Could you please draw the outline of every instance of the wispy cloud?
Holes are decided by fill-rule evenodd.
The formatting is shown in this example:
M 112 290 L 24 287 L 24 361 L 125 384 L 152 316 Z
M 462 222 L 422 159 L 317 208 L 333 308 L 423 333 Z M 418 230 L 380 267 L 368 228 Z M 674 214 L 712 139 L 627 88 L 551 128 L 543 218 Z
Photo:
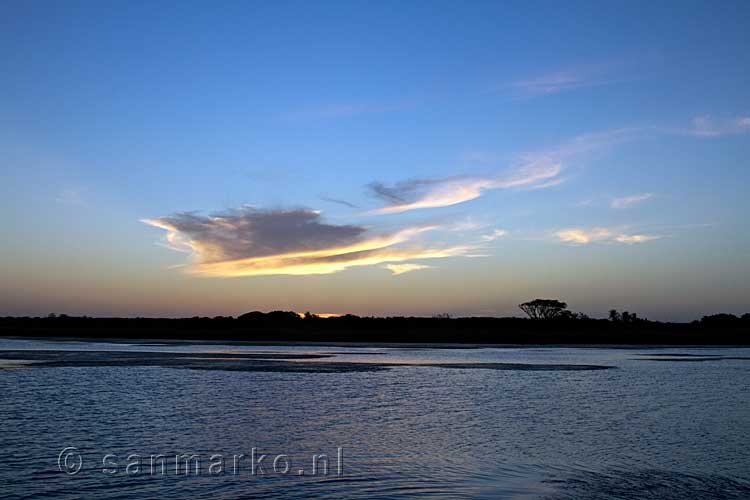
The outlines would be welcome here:
M 648 129 L 645 127 L 622 127 L 620 128 L 586 133 L 578 135 L 552 149 L 541 154 L 546 156 L 567 159 L 607 149 L 617 145 L 631 141 L 641 136 Z
M 652 193 L 641 193 L 628 196 L 622 197 L 613 198 L 610 203 L 610 208 L 621 209 L 629 208 L 633 206 L 653 198 L 654 194 Z
M 597 227 L 592 229 L 582 228 L 570 228 L 561 230 L 554 233 L 554 237 L 558 240 L 564 243 L 580 245 L 584 245 L 592 243 L 618 243 L 629 244 L 642 243 L 663 237 L 658 235 L 634 234 L 630 234 L 611 228 Z
M 573 70 L 565 70 L 552 73 L 529 79 L 519 80 L 513 83 L 513 87 L 522 92 L 528 95 L 538 95 L 553 94 L 568 90 L 571 90 L 596 84 L 585 72 Z
M 693 118 L 688 127 L 659 127 L 662 132 L 682 135 L 687 135 L 700 138 L 712 138 L 730 135 L 734 135 L 746 133 L 750 133 L 750 116 L 737 116 L 730 118 L 721 118 L 709 115 L 701 115 Z
M 359 208 L 358 206 L 352 203 L 345 200 L 326 196 L 320 196 L 319 198 L 323 201 L 324 201 L 345 206 L 349 208 L 355 209 Z
M 390 270 L 393 275 L 399 275 L 410 272 L 420 270 L 432 268 L 432 266 L 424 265 L 422 264 L 406 263 L 404 264 L 387 264 L 383 266 L 386 269 Z
M 376 196 L 389 203 L 387 206 L 368 212 L 372 214 L 388 214 L 399 213 L 417 209 L 444 207 L 466 202 L 480 197 L 483 191 L 493 189 L 504 189 L 518 187 L 532 187 L 557 176 L 562 170 L 561 164 L 539 159 L 528 163 L 519 168 L 510 170 L 497 176 L 461 176 L 437 179 L 418 179 L 401 182 L 391 186 L 387 186 L 381 183 L 372 183 L 369 187 Z
M 623 234 L 618 234 L 615 239 L 617 242 L 629 244 L 640 243 L 651 241 L 656 239 L 660 239 L 662 236 L 653 235 L 635 234 L 631 235 Z
M 502 229 L 496 229 L 492 232 L 481 236 L 482 241 L 488 242 L 496 240 L 506 235 L 507 235 L 507 231 Z
M 375 182 L 368 186 L 372 194 L 384 201 L 386 206 L 367 212 L 371 214 L 390 214 L 406 212 L 411 210 L 451 206 L 478 198 L 486 191 L 497 189 L 540 189 L 549 188 L 562 183 L 567 179 L 561 175 L 569 161 L 574 158 L 629 140 L 636 136 L 642 129 L 622 128 L 601 132 L 582 134 L 551 149 L 519 155 L 516 166 L 490 175 L 470 175 L 439 178 L 416 179 L 404 181 L 391 185 Z
M 472 245 L 445 246 L 423 245 L 416 240 L 424 232 L 438 229 L 438 226 L 415 226 L 384 234 L 373 234 L 366 228 L 354 225 L 331 225 L 323 222 L 318 212 L 309 210 L 269 211 L 245 208 L 224 213 L 207 216 L 191 213 L 179 213 L 169 216 L 143 220 L 144 223 L 166 230 L 167 245 L 176 250 L 187 251 L 192 254 L 192 262 L 185 267 L 186 271 L 198 275 L 223 277 L 269 275 L 301 275 L 334 273 L 355 266 L 367 266 L 421 259 L 432 259 L 463 255 L 474 249 Z
M 596 204 L 597 202 L 597 198 L 595 197 L 590 197 L 583 199 L 575 203 L 575 206 L 580 207 L 588 207 Z
M 536 183 L 527 187 L 520 188 L 527 190 L 537 190 L 546 189 L 561 185 L 568 181 L 568 177 L 559 176 L 548 181 L 544 182 Z
M 589 87 L 604 85 L 621 82 L 627 80 L 617 73 L 622 64 L 607 63 L 607 64 L 586 65 L 566 68 L 532 77 L 514 81 L 509 86 L 517 95 L 528 97 L 548 95 Z

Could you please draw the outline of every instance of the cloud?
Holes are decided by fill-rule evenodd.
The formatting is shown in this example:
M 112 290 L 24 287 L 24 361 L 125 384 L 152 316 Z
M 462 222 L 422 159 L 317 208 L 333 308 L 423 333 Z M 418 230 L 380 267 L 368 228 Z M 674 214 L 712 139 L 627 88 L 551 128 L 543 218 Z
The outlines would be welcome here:
M 567 243 L 586 244 L 596 241 L 600 241 L 610 239 L 612 235 L 610 230 L 602 228 L 597 228 L 590 230 L 576 228 L 562 230 L 555 233 L 555 236 L 560 240 Z
M 661 238 L 662 236 L 637 234 L 631 235 L 619 234 L 615 239 L 617 242 L 629 244 L 640 243 L 650 241 Z
M 527 187 L 521 189 L 531 190 L 535 190 L 546 189 L 560 185 L 567 182 L 568 178 L 561 176 L 550 180 L 546 182 L 536 183 Z
M 509 86 L 519 95 L 528 97 L 550 95 L 582 88 L 604 85 L 625 81 L 625 78 L 614 76 L 614 70 L 623 64 L 606 63 L 572 67 L 544 74 L 531 78 L 523 79 L 512 82 Z
M 553 94 L 565 91 L 593 85 L 596 85 L 585 72 L 574 70 L 564 70 L 529 79 L 514 81 L 512 86 L 516 89 L 527 95 L 542 95 Z
M 620 209 L 628 208 L 652 198 L 655 195 L 652 193 L 641 193 L 633 195 L 624 197 L 615 198 L 611 200 L 610 205 L 611 208 Z
M 460 155 L 459 161 L 464 164 L 490 165 L 498 163 L 503 158 L 500 156 L 489 152 L 478 150 L 469 150 Z
M 689 127 L 685 129 L 673 129 L 668 131 L 676 133 L 689 135 L 701 138 L 711 138 L 729 135 L 735 135 L 750 132 L 750 117 L 746 116 L 739 116 L 732 118 L 717 118 L 710 115 L 697 116 L 692 119 Z
M 641 243 L 661 238 L 661 236 L 640 234 L 628 234 L 609 228 L 598 227 L 590 229 L 580 228 L 571 228 L 558 231 L 553 234 L 560 241 L 564 243 L 583 245 L 593 243 L 610 243 L 614 242 L 628 244 Z
M 390 270 L 393 275 L 398 275 L 410 272 L 419 270 L 432 268 L 432 266 L 424 265 L 422 264 L 406 263 L 404 264 L 387 264 L 383 266 L 386 269 Z
M 450 206 L 475 199 L 481 196 L 483 191 L 493 189 L 504 189 L 518 187 L 531 187 L 546 182 L 559 175 L 562 169 L 560 164 L 540 158 L 528 162 L 519 168 L 513 169 L 496 176 L 460 176 L 437 179 L 420 179 L 405 181 L 389 186 L 377 182 L 369 185 L 370 191 L 389 205 L 370 211 L 369 214 L 392 214 L 418 209 Z
M 633 140 L 637 138 L 649 130 L 649 127 L 642 127 L 623 127 L 615 129 L 580 134 L 550 150 L 536 154 L 563 160 L 568 159 L 606 149 Z
M 358 206 L 348 201 L 336 198 L 324 196 L 320 196 L 319 198 L 324 201 L 345 206 L 349 208 L 351 208 L 355 209 L 359 208 Z
M 440 179 L 419 179 L 400 182 L 392 186 L 387 186 L 381 183 L 373 183 L 369 185 L 371 192 L 390 205 L 371 211 L 372 214 L 382 214 L 399 213 L 415 209 L 443 207 L 453 205 L 480 197 L 482 190 L 490 188 L 491 184 L 491 179 L 464 177 L 455 177 Z
M 417 226 L 386 234 L 372 234 L 364 227 L 352 225 L 332 225 L 322 222 L 319 212 L 308 210 L 277 210 L 271 211 L 246 208 L 208 216 L 188 212 L 178 213 L 171 216 L 142 220 L 147 224 L 167 231 L 166 240 L 170 248 L 191 253 L 193 260 L 185 269 L 192 274 L 223 277 L 289 274 L 288 275 L 328 274 L 356 266 L 367 266 L 418 259 L 430 259 L 462 255 L 474 249 L 472 245 L 446 246 L 423 246 L 414 241 L 421 233 L 440 228 L 436 226 Z
M 495 229 L 492 233 L 484 235 L 481 236 L 481 239 L 486 242 L 493 241 L 506 235 L 507 233 L 508 232 L 502 229 Z
M 496 189 L 543 189 L 559 185 L 567 179 L 561 175 L 569 160 L 630 140 L 643 131 L 643 128 L 622 128 L 606 131 L 579 135 L 549 150 L 528 153 L 520 155 L 516 166 L 491 175 L 473 175 L 407 180 L 391 185 L 375 182 L 368 186 L 372 194 L 384 201 L 386 206 L 366 212 L 368 214 L 393 214 L 419 209 L 445 207 L 469 201 L 480 197 L 484 191 Z

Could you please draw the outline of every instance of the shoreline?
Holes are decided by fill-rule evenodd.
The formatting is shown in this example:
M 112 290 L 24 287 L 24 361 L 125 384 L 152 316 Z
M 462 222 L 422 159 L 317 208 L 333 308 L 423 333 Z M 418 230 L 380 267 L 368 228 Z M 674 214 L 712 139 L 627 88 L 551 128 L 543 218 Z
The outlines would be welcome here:
M 750 344 L 668 344 L 620 343 L 616 344 L 598 343 L 468 343 L 438 342 L 387 342 L 365 341 L 358 342 L 344 341 L 316 341 L 222 340 L 158 338 L 112 337 L 46 336 L 0 335 L 0 339 L 52 342 L 64 344 L 74 342 L 103 343 L 139 346 L 185 346 L 218 345 L 241 346 L 318 347 L 374 348 L 393 349 L 484 349 L 488 348 L 509 349 L 527 348 L 532 349 L 554 348 L 599 349 L 630 349 L 636 347 L 640 349 L 661 349 L 665 348 L 700 349 L 749 348 Z

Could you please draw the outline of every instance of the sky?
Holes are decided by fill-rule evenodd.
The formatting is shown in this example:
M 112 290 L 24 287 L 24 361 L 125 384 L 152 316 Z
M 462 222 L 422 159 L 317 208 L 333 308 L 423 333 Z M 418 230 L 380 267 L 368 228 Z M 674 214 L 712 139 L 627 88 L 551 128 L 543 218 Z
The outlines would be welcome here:
M 0 202 L 3 211 L 0 253 L 0 315 L 210 316 L 279 309 L 333 314 L 495 316 L 520 315 L 517 303 L 539 297 L 563 299 L 574 310 L 603 318 L 611 307 L 659 320 L 691 320 L 714 312 L 750 312 L 750 241 L 747 188 L 750 175 L 750 2 L 357 2 L 79 2 L 5 1 L 0 6 Z

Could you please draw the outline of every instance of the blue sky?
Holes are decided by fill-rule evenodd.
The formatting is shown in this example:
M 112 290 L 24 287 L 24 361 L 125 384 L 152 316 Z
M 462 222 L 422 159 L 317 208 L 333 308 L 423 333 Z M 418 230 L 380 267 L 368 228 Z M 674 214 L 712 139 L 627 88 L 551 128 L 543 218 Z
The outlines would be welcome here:
M 184 2 L 178 3 L 4 2 L 0 14 L 0 205 L 4 210 L 0 306 L 5 314 L 210 315 L 279 308 L 333 313 L 499 315 L 517 314 L 516 303 L 535 297 L 556 297 L 591 315 L 604 315 L 610 307 L 633 310 L 655 319 L 691 319 L 707 313 L 750 311 L 747 181 L 750 146 L 750 43 L 748 2 L 578 3 L 424 2 Z

